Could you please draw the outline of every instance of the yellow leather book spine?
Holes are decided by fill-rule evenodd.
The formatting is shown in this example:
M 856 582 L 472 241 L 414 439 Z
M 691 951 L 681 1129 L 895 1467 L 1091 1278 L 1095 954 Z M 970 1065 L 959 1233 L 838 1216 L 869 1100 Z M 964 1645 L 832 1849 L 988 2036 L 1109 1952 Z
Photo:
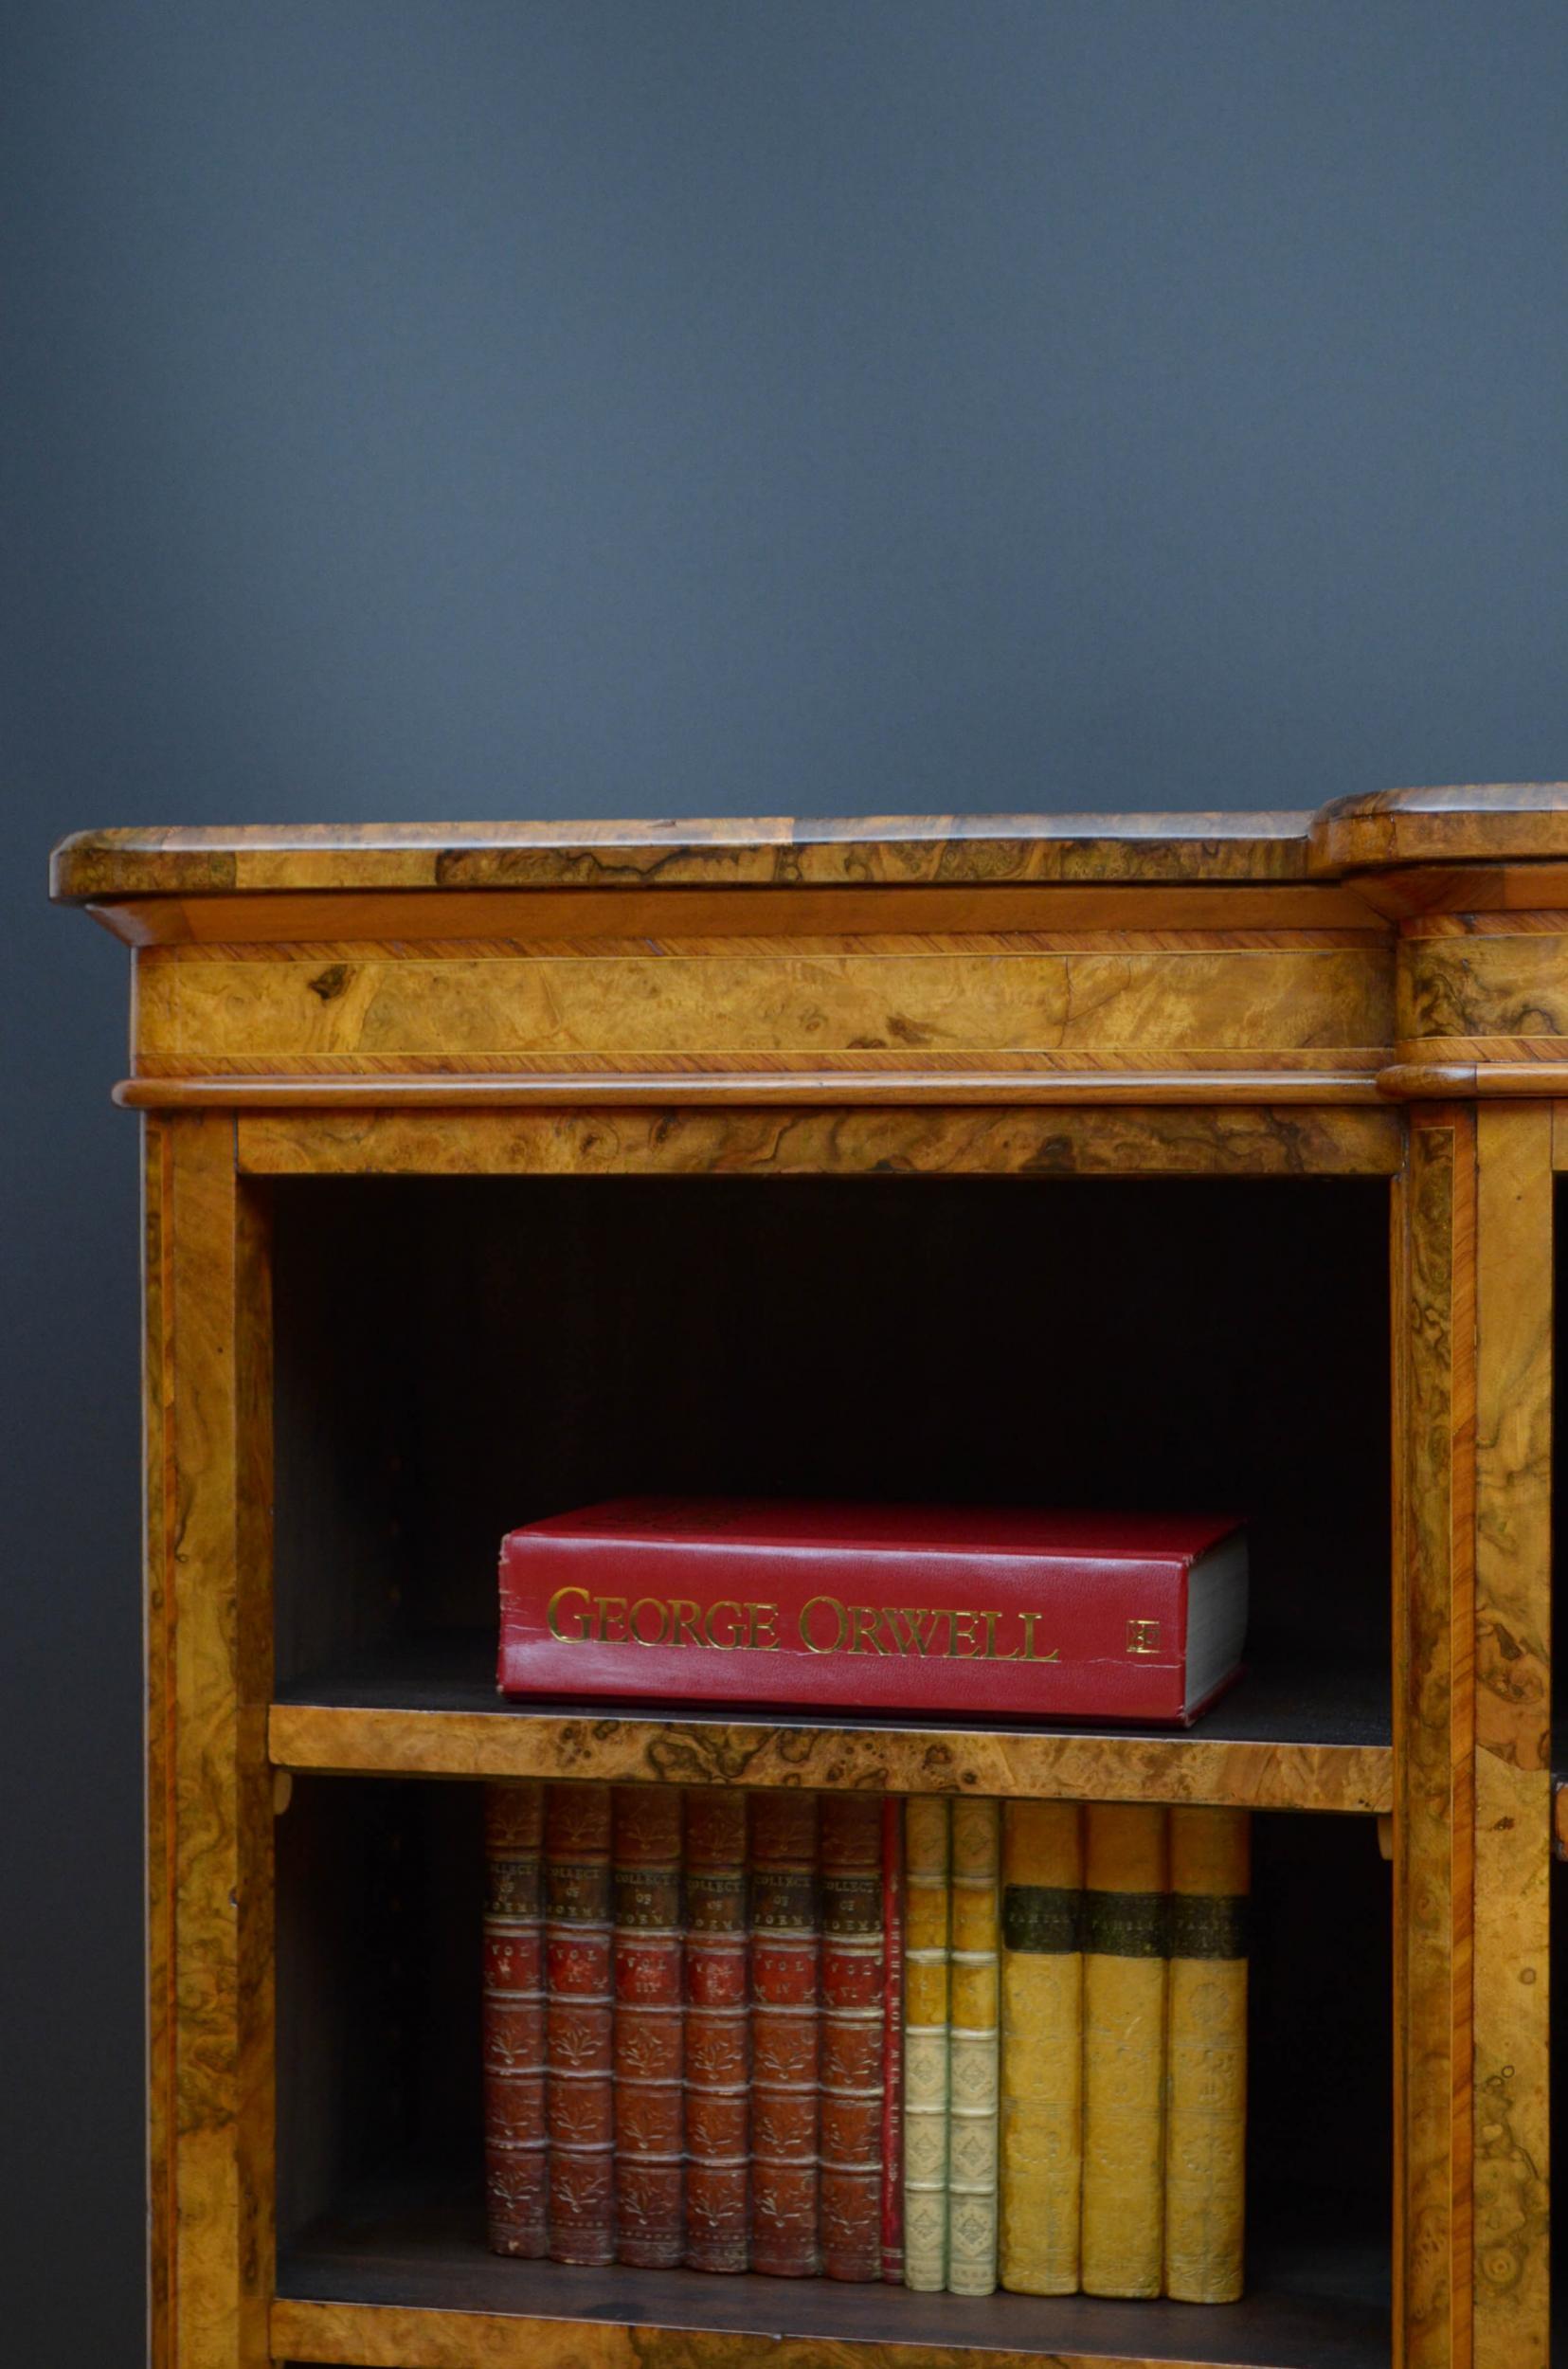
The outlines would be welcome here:
M 1073 2294 L 1080 2283 L 1080 2220 L 1083 2160 L 1083 1960 L 1082 1955 L 1083 1811 L 1072 1802 L 1010 1800 L 1003 1807 L 1000 2097 L 1000 2285 L 1011 2291 L 1045 2295 Z
M 903 2167 L 905 2285 L 911 2289 L 932 2293 L 946 2288 L 947 2270 L 947 2138 L 949 2070 L 949 1926 L 950 1823 L 948 1799 L 941 1796 L 910 1796 L 905 1806 L 904 2064 Z
M 1164 2040 L 1166 2020 L 1167 1814 L 1162 1807 L 1093 1803 L 1086 1809 L 1084 1925 L 1084 2162 L 1082 2223 L 1082 2287 L 1087 2293 L 1111 2297 L 1156 2297 L 1162 2291 Z
M 1168 1974 L 1165 2291 L 1173 2299 L 1199 2303 L 1235 2302 L 1243 2292 L 1248 1973 L 1246 1918 L 1250 1882 L 1250 1816 L 1243 1809 L 1177 1808 L 1170 1812 L 1170 1955 Z
M 999 1959 L 1000 1891 L 1000 1804 L 993 1799 L 959 1798 L 952 1806 L 948 2248 L 947 2288 L 956 2294 L 987 2295 L 996 2289 L 998 2263 Z

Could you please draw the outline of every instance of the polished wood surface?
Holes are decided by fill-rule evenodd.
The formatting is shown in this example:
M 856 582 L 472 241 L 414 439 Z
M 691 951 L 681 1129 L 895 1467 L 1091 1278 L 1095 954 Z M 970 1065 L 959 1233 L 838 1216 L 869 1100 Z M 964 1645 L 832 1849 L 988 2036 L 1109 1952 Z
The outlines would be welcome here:
M 1036 881 L 1274 881 L 1307 877 L 1308 817 L 1300 813 L 1230 813 L 1008 817 L 963 816 L 819 821 L 788 818 L 564 823 L 473 823 L 98 831 L 75 835 L 55 850 L 51 885 L 58 899 L 79 902 L 156 894 L 194 896 L 238 891 L 622 886 L 1010 884 Z
M 1550 1820 L 1551 1720 L 1550 1648 L 1553 1252 L 1552 1111 L 1541 1106 L 1485 1109 L 1477 1114 L 1476 1438 L 1475 1637 L 1474 2178 L 1475 2369 L 1510 2369 L 1516 2361 L 1545 2358 L 1548 2345 L 1548 2236 L 1549 2070 L 1541 1998 L 1547 1994 L 1550 1865 L 1542 1841 Z
M 768 1786 L 776 1783 L 1086 1799 L 1131 1799 L 1373 1814 L 1392 1806 L 1393 1772 L 1387 1671 L 1335 1664 L 1251 1673 L 1190 1731 L 1041 1731 L 1035 1723 L 970 1729 L 958 1721 L 941 1724 L 798 1719 L 788 1723 L 700 1714 L 673 1718 L 608 1717 L 591 1706 L 539 1708 L 502 1703 L 494 1692 L 494 1638 L 419 1638 L 335 1683 L 314 1680 L 290 1687 L 270 1712 L 271 1758 L 282 1767 L 387 1775 L 486 1778 L 562 1775 L 593 1780 Z
M 855 1174 L 1070 1176 L 1390 1176 L 1403 1165 L 1400 1123 L 1391 1111 L 1279 1109 L 1002 1111 L 993 1109 L 835 1106 L 820 1108 L 614 1109 L 436 1113 L 409 1111 L 241 1116 L 236 1129 L 238 1165 L 254 1175 L 795 1175 Z
M 624 1075 L 500 1072 L 490 1076 L 453 1073 L 251 1076 L 237 1075 L 122 1080 L 112 1096 L 121 1107 L 150 1112 L 205 1109 L 329 1111 L 662 1107 L 750 1108 L 800 1104 L 864 1108 L 1065 1108 L 1092 1112 L 1110 1107 L 1245 1110 L 1261 1107 L 1375 1105 L 1392 1096 L 1384 1082 L 1389 1075 L 1330 1070 L 1040 1071 L 737 1071 L 712 1074 L 648 1071 Z M 1452 1073 L 1444 1072 L 1445 1092 L 1453 1093 Z
M 1362 869 L 1568 858 L 1568 785 L 1537 783 L 1405 788 L 1356 795 L 1331 803 L 1314 818 L 1310 832 L 1312 872 L 1334 877 Z
M 1064 1073 L 1376 1071 L 1389 1038 L 1394 982 L 1393 943 L 1379 932 L 1186 932 L 1078 933 L 1088 944 L 1041 933 L 698 940 L 680 936 L 383 952 L 379 947 L 150 948 L 136 955 L 135 1064 L 138 1080 L 275 1072 L 294 1076 L 539 1075 L 559 1077 L 841 1073 L 874 1081 L 884 1071 L 905 1080 Z
M 589 2316 L 540 2295 L 521 2308 L 441 2282 L 405 2251 L 340 2267 L 342 2291 L 274 2290 L 273 1831 L 313 1788 L 558 1771 L 622 1779 L 844 1783 L 1394 1815 L 1395 2369 L 1546 2369 L 1547 1865 L 1568 1814 L 1549 1774 L 1553 1178 L 1568 1166 L 1568 786 L 1531 785 L 1362 795 L 1305 814 L 88 832 L 57 851 L 54 882 L 135 949 L 132 1073 L 119 1095 L 145 1117 L 152 2283 L 156 2369 L 250 2369 L 267 2360 L 689 2362 L 878 2356 L 906 2369 L 970 2358 L 1385 2364 L 1387 2328 L 1332 2312 L 1311 2346 L 1277 2317 L 1253 2350 L 1186 2310 L 1143 2344 L 947 2325 L 686 2328 L 646 2309 Z M 447 1180 L 406 1190 L 460 1194 L 466 1178 L 1130 1177 L 1389 1181 L 1393 1282 L 1393 1732 L 1379 1727 L 1379 1683 L 1265 1670 L 1188 1736 L 1075 1734 L 519 1713 L 439 1659 L 273 1692 L 268 1202 L 336 1178 Z
M 1474 1343 L 1475 1156 L 1473 1112 L 1434 1108 L 1414 1114 L 1408 1172 L 1396 1200 L 1396 1248 L 1401 1281 L 1395 1311 L 1397 1431 L 1405 1440 L 1397 1510 L 1395 1656 L 1396 2115 L 1396 2358 L 1405 2369 L 1465 2369 L 1471 2357 L 1471 1874 L 1473 1858 Z
M 257 1203 L 241 1195 L 227 1127 L 217 1118 L 189 1122 L 151 1146 L 147 1397 L 152 1770 L 157 1792 L 151 1839 L 152 2080 L 157 2146 L 153 2239 L 156 2363 L 264 2362 L 273 2248 L 271 1775 L 265 1756 L 265 1713 L 270 1695 L 270 1407 L 264 1224 Z

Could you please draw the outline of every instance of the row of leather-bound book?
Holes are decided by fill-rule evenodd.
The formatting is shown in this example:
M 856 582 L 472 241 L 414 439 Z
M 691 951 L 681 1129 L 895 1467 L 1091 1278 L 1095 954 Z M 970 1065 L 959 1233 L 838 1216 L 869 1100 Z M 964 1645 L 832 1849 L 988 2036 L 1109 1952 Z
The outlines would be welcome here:
M 1249 1817 L 1238 1811 L 847 1793 L 527 1781 L 488 1787 L 483 2007 L 489 2242 L 499 2253 L 579 2263 L 896 2281 L 921 2290 L 1234 2299 L 1242 2288 Z

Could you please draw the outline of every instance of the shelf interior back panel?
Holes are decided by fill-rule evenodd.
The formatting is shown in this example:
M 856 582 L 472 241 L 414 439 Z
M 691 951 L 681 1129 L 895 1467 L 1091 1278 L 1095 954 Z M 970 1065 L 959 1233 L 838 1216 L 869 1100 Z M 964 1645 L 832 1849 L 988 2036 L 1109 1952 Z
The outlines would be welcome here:
M 1253 1577 L 1249 1660 L 1283 1702 L 1293 1672 L 1344 1671 L 1347 1717 L 1389 1657 L 1388 1190 L 1383 1181 L 877 1177 L 855 1178 L 284 1180 L 274 1186 L 279 1687 L 287 1701 L 327 1674 L 373 1686 L 411 1645 L 442 1629 L 495 1634 L 496 1546 L 506 1528 L 555 1510 L 621 1492 L 798 1494 L 1235 1510 L 1250 1519 Z

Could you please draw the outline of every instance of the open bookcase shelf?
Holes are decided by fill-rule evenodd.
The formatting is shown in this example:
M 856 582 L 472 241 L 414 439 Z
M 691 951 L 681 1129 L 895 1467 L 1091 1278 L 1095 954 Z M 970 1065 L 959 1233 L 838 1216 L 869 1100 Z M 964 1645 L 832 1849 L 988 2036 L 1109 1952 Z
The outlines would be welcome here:
M 1549 2361 L 1550 1916 L 1568 1917 L 1568 1870 L 1552 1878 L 1550 1578 L 1555 1177 L 1568 1166 L 1568 788 L 1361 797 L 1296 816 L 91 834 L 59 850 L 55 883 L 135 949 L 132 1075 L 120 1095 L 144 1116 L 152 2356 L 155 2369 L 702 2369 L 997 2368 L 1545 2369 Z M 1246 2299 L 1225 2307 L 955 2295 L 493 2260 L 479 2232 L 481 1780 L 561 1776 L 1241 1806 L 1254 1811 Z M 493 1689 L 496 1546 L 505 1529 L 569 1506 L 641 1492 L 1022 1504 L 1244 1515 L 1253 1572 L 1247 1679 L 1187 1732 L 499 1701 Z
M 760 1712 L 749 1718 L 690 1709 L 501 1700 L 496 1693 L 494 1636 L 451 1631 L 406 1640 L 369 1654 L 359 1667 L 335 1678 L 297 1681 L 273 1707 L 268 1729 L 273 1762 L 298 1770 L 498 1778 L 569 1774 L 588 1779 L 763 1784 L 780 1781 L 1090 1799 L 1211 1802 L 1255 1808 L 1387 1813 L 1393 1805 L 1388 1673 L 1374 1661 L 1297 1664 L 1288 1670 L 1254 1669 L 1190 1730 L 1045 1728 L 1038 1723 L 903 1722 L 894 1717 L 855 1721 Z
M 484 2249 L 477 1937 L 483 1892 L 481 1786 L 302 1776 L 279 1831 L 279 2313 L 274 2347 L 287 2359 L 373 2361 L 396 2314 L 449 2313 L 503 2324 L 483 2340 L 415 2322 L 427 2349 L 391 2358 L 442 2364 L 492 2358 L 537 2368 L 541 2340 L 565 2362 L 577 2359 L 556 2323 L 668 2331 L 665 2350 L 640 2336 L 639 2358 L 727 2364 L 738 2339 L 935 2346 L 947 2356 L 1043 2352 L 1049 2359 L 1240 2363 L 1255 2369 L 1376 2369 L 1388 2353 L 1392 2153 L 1385 2116 L 1392 2060 L 1390 1875 L 1364 1823 L 1267 1813 L 1253 1818 L 1247 2296 L 1235 2306 L 1114 2303 L 1090 2298 L 930 2295 L 886 2285 L 568 2267 L 497 2258 Z
M 570 2360 L 571 2324 L 638 2327 L 640 2362 L 753 2361 L 760 2339 L 795 2342 L 803 2364 L 830 2344 L 940 2347 L 943 2362 L 983 2364 L 1000 2355 L 1044 2356 L 1052 2365 L 1086 2361 L 1245 2364 L 1245 2369 L 1384 2369 L 1390 2346 L 1387 2243 L 1298 2226 L 1254 2246 L 1252 2292 L 1238 2305 L 1216 2306 L 1074 2298 L 913 2296 L 897 2288 L 679 2271 L 591 2270 L 552 2264 L 503 2262 L 484 2251 L 481 2203 L 470 2188 L 412 2176 L 370 2184 L 309 2230 L 280 2259 L 273 2333 L 276 2349 L 301 2360 L 377 2357 L 371 2348 L 403 2314 L 441 2312 L 454 2321 L 444 2337 L 406 2357 L 442 2369 L 482 2360 L 537 2369 L 543 2360 Z M 343 2352 L 313 2352 L 324 2341 L 347 2345 Z

